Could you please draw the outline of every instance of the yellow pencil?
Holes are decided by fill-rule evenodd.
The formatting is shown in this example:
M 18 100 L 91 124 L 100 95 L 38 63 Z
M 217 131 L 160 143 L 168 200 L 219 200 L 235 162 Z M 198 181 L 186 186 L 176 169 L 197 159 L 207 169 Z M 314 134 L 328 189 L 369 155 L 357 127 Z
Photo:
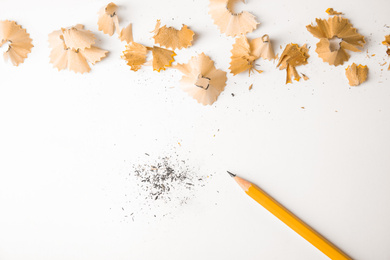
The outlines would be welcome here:
M 305 239 L 326 255 L 333 260 L 337 260 L 352 259 L 318 233 L 293 214 L 283 206 L 258 187 L 255 185 L 235 175 L 228 171 L 228 172 L 235 180 L 246 193 L 270 212 Z

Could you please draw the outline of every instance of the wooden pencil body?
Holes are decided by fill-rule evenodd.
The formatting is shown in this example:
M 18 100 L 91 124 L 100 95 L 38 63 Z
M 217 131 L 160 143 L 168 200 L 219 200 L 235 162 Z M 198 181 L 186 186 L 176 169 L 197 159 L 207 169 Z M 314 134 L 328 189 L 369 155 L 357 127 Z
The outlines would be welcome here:
M 265 192 L 255 185 L 239 177 L 234 177 L 238 183 L 250 197 L 251 197 L 279 219 L 305 239 L 321 251 L 331 259 L 334 260 L 349 260 L 353 258 L 351 258 L 326 239 L 321 235 L 297 217 L 282 205 L 275 200 Z

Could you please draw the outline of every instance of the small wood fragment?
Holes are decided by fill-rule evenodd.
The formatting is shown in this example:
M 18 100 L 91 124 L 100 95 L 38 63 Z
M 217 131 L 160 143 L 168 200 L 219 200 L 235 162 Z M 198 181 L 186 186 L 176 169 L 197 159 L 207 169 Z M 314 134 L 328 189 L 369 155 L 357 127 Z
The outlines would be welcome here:
M 326 11 L 326 13 L 328 13 L 330 15 L 343 15 L 343 13 L 342 12 L 338 12 L 336 11 L 332 8 L 328 8 Z
M 357 86 L 366 81 L 367 79 L 368 71 L 368 67 L 366 66 L 360 65 L 362 64 L 356 65 L 354 62 L 353 64 L 347 67 L 346 70 L 346 75 L 350 86 Z

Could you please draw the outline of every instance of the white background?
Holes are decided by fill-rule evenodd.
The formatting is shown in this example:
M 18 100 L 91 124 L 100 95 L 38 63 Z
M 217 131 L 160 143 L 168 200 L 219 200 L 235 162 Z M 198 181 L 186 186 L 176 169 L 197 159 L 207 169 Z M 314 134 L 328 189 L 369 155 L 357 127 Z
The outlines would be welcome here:
M 225 171 L 230 170 L 254 182 L 355 259 L 390 259 L 390 100 L 389 71 L 379 63 L 390 62 L 381 43 L 390 32 L 389 1 L 252 1 L 238 6 L 238 10 L 250 10 L 262 24 L 248 38 L 269 34 L 277 53 L 281 53 L 280 47 L 292 42 L 311 46 L 309 65 L 298 67 L 298 71 L 307 75 L 311 79 L 285 85 L 285 72 L 275 68 L 275 63 L 261 60 L 257 62 L 264 72 L 253 76 L 229 74 L 226 88 L 214 105 L 205 107 L 197 103 L 179 88 L 180 72 L 171 69 L 157 74 L 148 66 L 135 73 L 120 58 L 125 44 L 97 30 L 97 12 L 107 1 L 78 0 L 58 1 L 2 0 L 0 4 L 0 20 L 15 20 L 30 32 L 35 46 L 28 58 L 17 68 L 0 60 L 0 260 L 30 259 L 328 259 L 324 255 L 243 193 Z M 176 153 L 190 161 L 200 174 L 211 175 L 207 185 L 198 191 L 187 205 L 169 209 L 173 213 L 166 217 L 146 217 L 128 221 L 120 207 L 125 207 L 126 179 L 132 164 L 144 158 L 144 152 L 154 156 Z M 233 39 L 221 34 L 208 15 L 208 0 L 116 1 L 121 27 L 132 21 L 135 41 L 152 46 L 151 32 L 158 18 L 164 24 L 178 28 L 185 23 L 197 34 L 193 47 L 177 51 L 176 61 L 187 62 L 191 56 L 204 52 L 214 60 L 217 68 L 228 71 Z M 93 66 L 90 73 L 82 75 L 67 71 L 58 72 L 50 63 L 47 36 L 51 31 L 81 23 L 96 34 L 98 46 L 110 51 L 107 58 Z M 314 51 L 317 40 L 304 27 L 319 18 L 327 18 L 325 11 L 329 6 L 343 13 L 366 39 L 367 43 L 362 53 L 352 53 L 349 61 L 342 66 L 334 67 L 322 62 Z M 369 65 L 369 80 L 358 87 L 349 87 L 345 74 L 345 67 L 353 62 Z

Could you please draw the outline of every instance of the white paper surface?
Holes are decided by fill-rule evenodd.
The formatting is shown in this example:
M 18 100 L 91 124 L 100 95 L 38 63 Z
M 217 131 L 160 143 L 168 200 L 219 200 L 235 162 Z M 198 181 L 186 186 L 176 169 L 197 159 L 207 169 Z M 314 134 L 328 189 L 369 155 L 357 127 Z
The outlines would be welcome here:
M 280 47 L 292 42 L 311 46 L 309 64 L 298 69 L 311 79 L 285 85 L 285 71 L 279 71 L 273 62 L 259 60 L 261 74 L 228 76 L 227 87 L 213 106 L 203 107 L 179 88 L 180 72 L 168 69 L 158 74 L 148 66 L 134 73 L 120 57 L 126 44 L 97 30 L 97 12 L 107 1 L 20 1 L 2 0 L 0 12 L 1 19 L 12 19 L 27 28 L 35 45 L 28 59 L 17 68 L 0 61 L 1 80 L 0 91 L 0 259 L 12 260 L 27 259 L 227 259 L 327 259 L 324 255 L 244 194 L 225 171 L 230 170 L 255 183 L 355 259 L 390 259 L 390 174 L 390 88 L 387 67 L 378 65 L 389 60 L 381 43 L 390 32 L 388 16 L 389 1 L 359 1 L 355 3 L 336 1 L 304 1 L 260 2 L 253 0 L 237 7 L 253 12 L 261 24 L 248 38 L 259 37 L 266 33 L 271 35 L 276 53 L 281 53 Z M 125 218 L 121 206 L 126 205 L 125 193 L 129 194 L 125 177 L 131 171 L 131 165 L 146 153 L 156 155 L 176 151 L 203 174 L 213 174 L 208 183 L 190 203 L 172 210 L 171 216 L 137 218 L 134 222 Z M 116 1 L 122 27 L 133 22 L 134 40 L 148 46 L 153 43 L 152 34 L 156 19 L 161 19 L 162 23 L 179 28 L 185 23 L 199 35 L 190 48 L 177 51 L 176 62 L 185 63 L 192 56 L 204 52 L 214 60 L 216 67 L 228 71 L 233 39 L 220 34 L 208 14 L 208 1 L 123 1 Z M 369 68 L 368 81 L 357 87 L 349 87 L 343 66 L 333 67 L 323 62 L 314 51 L 317 40 L 305 28 L 318 17 L 327 18 L 325 10 L 330 7 L 344 13 L 358 31 L 368 38 L 363 53 L 353 53 L 348 63 L 367 64 Z M 82 75 L 66 71 L 59 72 L 49 64 L 48 34 L 61 27 L 81 23 L 97 35 L 97 46 L 110 51 L 107 58 L 95 65 L 91 73 Z

